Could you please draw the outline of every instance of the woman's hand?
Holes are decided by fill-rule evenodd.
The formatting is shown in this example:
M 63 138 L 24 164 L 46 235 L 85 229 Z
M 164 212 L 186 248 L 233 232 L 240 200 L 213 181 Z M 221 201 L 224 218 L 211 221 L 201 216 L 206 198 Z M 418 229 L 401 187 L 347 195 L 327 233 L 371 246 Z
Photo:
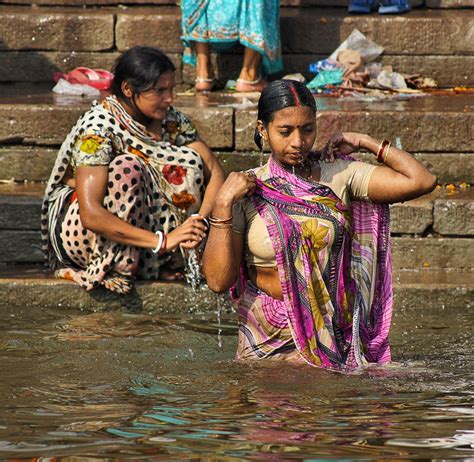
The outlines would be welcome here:
M 224 183 L 219 190 L 218 199 L 219 202 L 231 205 L 243 197 L 252 195 L 256 186 L 256 179 L 253 172 L 231 172 Z
M 338 155 L 349 155 L 359 150 L 362 145 L 362 140 L 365 135 L 363 134 L 352 132 L 338 132 L 333 134 L 328 142 L 323 149 L 322 154 L 322 159 L 329 163 L 334 162 Z
M 190 217 L 182 224 L 169 233 L 167 235 L 167 243 L 166 250 L 169 251 L 173 250 L 179 246 L 188 249 L 196 248 L 206 236 L 207 228 L 204 221 L 204 217 L 199 215 L 195 215 Z

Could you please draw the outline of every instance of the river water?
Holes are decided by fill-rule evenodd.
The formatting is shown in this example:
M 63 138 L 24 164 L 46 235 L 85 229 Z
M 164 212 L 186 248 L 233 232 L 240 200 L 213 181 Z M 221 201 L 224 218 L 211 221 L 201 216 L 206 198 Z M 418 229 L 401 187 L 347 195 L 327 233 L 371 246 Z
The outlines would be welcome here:
M 0 323 L 0 459 L 26 459 L 55 457 L 70 461 L 123 459 L 144 460 L 279 460 L 378 459 L 474 459 L 474 415 L 473 312 L 468 308 L 439 306 L 395 311 L 392 333 L 393 366 L 371 368 L 351 375 L 276 362 L 238 363 L 233 361 L 236 345 L 236 315 L 222 315 L 219 324 L 215 313 L 169 316 L 116 312 L 91 313 L 53 308 L 3 310 Z

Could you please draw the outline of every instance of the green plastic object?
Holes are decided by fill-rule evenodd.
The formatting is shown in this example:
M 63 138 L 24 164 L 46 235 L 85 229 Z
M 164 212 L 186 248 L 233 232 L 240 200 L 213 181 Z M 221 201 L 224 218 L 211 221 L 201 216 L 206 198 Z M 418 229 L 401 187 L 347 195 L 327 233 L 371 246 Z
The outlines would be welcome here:
M 343 69 L 337 69 L 335 70 L 323 70 L 318 73 L 312 81 L 307 84 L 308 88 L 312 89 L 316 89 L 323 88 L 327 85 L 340 85 L 343 81 L 342 77 L 343 75 Z

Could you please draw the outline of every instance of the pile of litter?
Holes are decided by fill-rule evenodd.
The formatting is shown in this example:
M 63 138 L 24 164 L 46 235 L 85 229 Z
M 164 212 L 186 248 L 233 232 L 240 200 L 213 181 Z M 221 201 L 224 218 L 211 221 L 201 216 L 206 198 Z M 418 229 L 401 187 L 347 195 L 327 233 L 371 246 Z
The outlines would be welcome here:
M 459 87 L 449 90 L 439 90 L 436 80 L 419 74 L 405 74 L 397 72 L 389 65 L 385 65 L 375 60 L 382 55 L 384 48 L 369 39 L 357 29 L 354 29 L 349 36 L 328 58 L 312 63 L 309 67 L 309 72 L 314 73 L 314 78 L 307 85 L 313 93 L 324 94 L 335 96 L 344 96 L 351 95 L 361 97 L 369 95 L 381 97 L 388 94 L 397 94 L 407 96 L 422 95 L 428 93 L 448 94 L 468 92 L 473 89 Z M 284 77 L 290 79 L 306 82 L 305 77 L 301 74 L 291 74 Z

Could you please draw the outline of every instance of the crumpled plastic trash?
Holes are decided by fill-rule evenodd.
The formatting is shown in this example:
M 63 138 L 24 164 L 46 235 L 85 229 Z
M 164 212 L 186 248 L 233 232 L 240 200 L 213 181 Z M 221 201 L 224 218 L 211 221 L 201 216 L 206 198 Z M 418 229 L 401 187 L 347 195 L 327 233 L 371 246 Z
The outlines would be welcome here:
M 362 58 L 359 52 L 351 49 L 346 49 L 339 52 L 337 59 L 344 69 L 343 78 L 343 86 L 348 88 L 361 87 L 365 87 L 369 80 L 369 76 L 363 63 Z
M 396 72 L 392 72 L 388 70 L 382 70 L 376 79 L 376 81 L 380 87 L 395 90 L 402 90 L 408 88 L 404 78 L 402 75 Z
M 53 87 L 52 91 L 57 94 L 79 96 L 100 97 L 100 91 L 88 85 L 78 84 L 72 84 L 63 79 L 59 79 L 55 86 Z
M 370 80 L 371 79 L 376 79 L 380 73 L 383 69 L 383 64 L 379 62 L 371 62 L 366 64 L 366 70 L 369 75 Z
M 359 52 L 365 64 L 372 61 L 383 53 L 384 48 L 369 39 L 362 33 L 358 29 L 354 29 L 345 41 L 343 41 L 339 46 L 329 57 L 330 60 L 336 61 L 339 52 L 346 49 L 350 49 Z
M 309 65 L 309 71 L 316 74 L 323 70 L 334 70 L 339 69 L 340 65 L 337 61 L 329 59 L 323 59 Z
M 344 69 L 336 69 L 334 70 L 323 70 L 318 73 L 312 81 L 307 84 L 308 89 L 318 89 L 323 88 L 327 85 L 340 85 L 343 81 L 343 77 Z

